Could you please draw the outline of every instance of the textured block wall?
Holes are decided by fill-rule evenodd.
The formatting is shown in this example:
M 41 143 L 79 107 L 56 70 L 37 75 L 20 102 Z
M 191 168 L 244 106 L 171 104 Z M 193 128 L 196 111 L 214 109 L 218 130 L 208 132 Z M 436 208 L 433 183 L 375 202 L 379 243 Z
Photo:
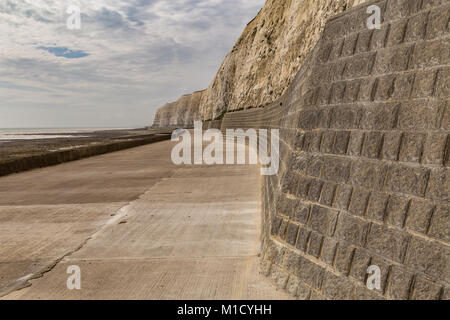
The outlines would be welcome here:
M 446 0 L 388 0 L 370 2 L 343 13 L 329 21 L 318 44 L 283 97 L 266 108 L 229 113 L 223 118 L 222 128 L 279 128 L 281 133 L 280 154 L 282 166 L 278 175 L 264 178 L 263 191 L 263 272 L 279 285 L 300 299 L 450 299 L 450 222 L 449 211 L 450 171 L 449 167 L 450 133 L 450 37 L 449 28 L 450 2 Z M 383 24 L 380 30 L 368 30 L 366 9 L 371 3 L 382 7 Z M 370 264 L 380 266 L 382 273 L 382 290 L 372 291 L 366 288 L 367 268 Z

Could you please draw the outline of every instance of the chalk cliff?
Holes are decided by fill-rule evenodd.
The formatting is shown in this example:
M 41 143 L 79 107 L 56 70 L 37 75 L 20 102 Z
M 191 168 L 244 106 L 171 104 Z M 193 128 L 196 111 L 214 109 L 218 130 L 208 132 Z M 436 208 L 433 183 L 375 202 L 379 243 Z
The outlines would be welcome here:
M 268 104 L 279 98 L 284 93 L 296 74 L 308 54 L 318 41 L 327 20 L 331 17 L 364 1 L 358 0 L 267 0 L 261 11 L 247 26 L 230 53 L 226 57 L 210 86 L 200 94 L 195 94 L 191 97 L 186 95 L 176 102 L 167 104 L 159 109 L 155 118 L 154 126 L 166 126 L 183 125 L 190 126 L 193 117 L 197 120 L 213 120 L 219 118 L 228 111 L 260 107 Z
M 166 104 L 157 111 L 154 122 L 153 127 L 193 127 L 194 121 L 200 118 L 199 111 L 199 105 L 204 91 L 199 91 L 192 94 L 183 96 L 175 102 Z

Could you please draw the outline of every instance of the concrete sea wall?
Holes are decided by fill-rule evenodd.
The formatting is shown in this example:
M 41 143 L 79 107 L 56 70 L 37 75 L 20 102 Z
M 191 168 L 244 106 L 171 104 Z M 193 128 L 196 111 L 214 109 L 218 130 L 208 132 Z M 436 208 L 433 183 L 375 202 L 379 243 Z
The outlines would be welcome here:
M 221 128 L 280 128 L 280 148 L 281 168 L 278 175 L 263 178 L 263 272 L 284 289 L 301 299 L 450 299 L 450 170 L 449 166 L 450 134 L 450 39 L 449 26 L 450 2 L 442 0 L 389 0 L 369 1 L 329 20 L 317 45 L 305 60 L 300 70 L 282 97 L 265 107 L 224 114 Z M 380 30 L 368 30 L 366 9 L 373 3 L 382 9 L 383 22 Z M 381 289 L 373 291 L 367 288 L 367 268 L 373 264 L 381 269 Z
M 63 163 L 112 152 L 118 151 L 170 139 L 171 135 L 167 134 L 159 134 L 157 135 L 153 135 L 138 137 L 121 141 L 118 141 L 74 148 L 69 150 L 56 151 L 52 152 L 48 152 L 38 155 L 24 157 L 5 162 L 0 163 L 0 176 L 4 176 L 10 174 Z

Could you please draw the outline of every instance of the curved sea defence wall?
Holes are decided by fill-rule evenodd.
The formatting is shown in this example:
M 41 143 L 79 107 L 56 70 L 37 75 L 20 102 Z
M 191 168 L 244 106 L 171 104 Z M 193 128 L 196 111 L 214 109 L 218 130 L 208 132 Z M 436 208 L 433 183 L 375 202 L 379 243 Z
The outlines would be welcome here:
M 263 108 L 228 113 L 223 117 L 222 128 L 280 128 L 280 170 L 278 175 L 263 178 L 263 272 L 281 287 L 301 299 L 450 299 L 450 170 L 449 166 L 450 134 L 450 37 L 449 26 L 450 2 L 442 0 L 389 0 L 368 2 L 335 17 L 327 22 L 319 42 L 305 60 L 295 78 L 281 97 Z M 375 4 L 381 8 L 383 20 L 381 29 L 369 30 L 366 25 L 368 6 Z M 368 266 L 378 266 L 381 271 L 381 289 L 372 291 L 366 287 Z

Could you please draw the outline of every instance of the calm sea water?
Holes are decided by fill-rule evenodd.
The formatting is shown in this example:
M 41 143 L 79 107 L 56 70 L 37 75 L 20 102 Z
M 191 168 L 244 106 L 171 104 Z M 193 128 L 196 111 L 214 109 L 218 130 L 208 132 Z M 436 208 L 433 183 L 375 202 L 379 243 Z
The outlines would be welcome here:
M 71 133 L 78 133 L 109 130 L 126 129 L 124 128 L 0 128 L 0 143 L 7 141 L 16 140 L 28 140 L 41 139 L 64 138 L 70 138 L 75 136 L 69 134 Z M 75 137 L 81 137 L 79 135 Z

